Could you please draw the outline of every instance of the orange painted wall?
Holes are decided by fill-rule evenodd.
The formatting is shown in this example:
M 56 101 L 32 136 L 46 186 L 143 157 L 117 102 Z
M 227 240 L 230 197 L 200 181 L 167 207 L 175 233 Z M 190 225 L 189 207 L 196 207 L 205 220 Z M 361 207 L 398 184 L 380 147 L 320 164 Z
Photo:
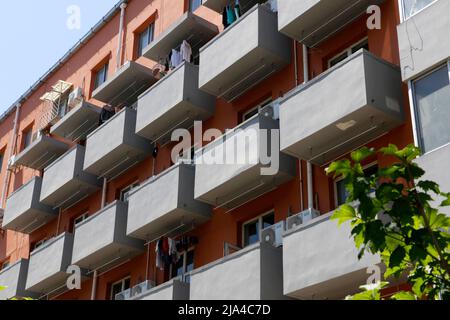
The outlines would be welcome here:
M 301 168 L 303 179 L 297 174 L 296 178 L 273 191 L 231 212 L 220 209 L 214 210 L 212 219 L 188 234 L 198 236 L 199 242 L 195 250 L 195 266 L 199 267 L 222 257 L 224 242 L 241 245 L 241 229 L 242 223 L 274 208 L 277 222 L 284 219 L 290 214 L 301 211 L 300 198 L 300 185 L 304 186 L 303 207 L 307 206 L 306 164 L 302 162 Z M 42 86 L 23 106 L 20 121 L 20 132 L 38 117 L 39 97 L 49 89 L 57 80 L 62 79 L 72 82 L 76 86 L 85 86 L 85 94 L 89 97 L 89 90 L 93 74 L 91 70 L 106 57 L 110 55 L 109 68 L 109 77 L 115 73 L 118 25 L 119 18 L 117 14 L 109 23 Z M 396 26 L 399 22 L 397 0 L 388 0 L 382 6 L 382 30 L 367 30 L 364 17 L 356 21 L 317 47 L 309 50 L 310 69 L 310 77 L 315 77 L 325 70 L 328 60 L 355 42 L 367 36 L 369 40 L 370 51 L 394 64 L 400 64 L 396 34 Z M 269 97 L 275 99 L 287 93 L 295 87 L 294 56 L 292 63 L 281 71 L 261 83 L 231 104 L 221 100 L 217 100 L 215 116 L 203 123 L 203 129 L 216 128 L 222 130 L 235 127 L 239 122 L 239 114 Z M 187 8 L 186 1 L 132 0 L 127 9 L 123 61 L 134 59 L 136 30 L 140 29 L 144 22 L 155 19 L 157 36 L 179 17 Z M 9 231 L 0 237 L 0 261 L 9 256 L 13 262 L 21 257 L 29 257 L 29 244 L 70 230 L 72 219 L 88 210 L 91 215 L 100 210 L 101 190 L 77 205 L 61 213 L 60 218 L 51 222 L 35 232 L 29 237 Z M 133 285 L 145 280 L 146 274 L 158 284 L 168 279 L 161 271 L 155 271 L 155 252 L 153 243 L 149 249 L 149 262 L 145 253 L 100 276 L 98 280 L 96 299 L 108 299 L 110 284 L 126 276 L 131 276 L 131 284 Z M 153 159 L 150 157 L 107 185 L 107 203 L 116 200 L 119 190 L 135 180 L 144 181 L 152 175 Z M 318 209 L 324 214 L 334 209 L 334 187 L 332 179 L 326 176 L 322 167 L 314 167 L 314 191 Z M 392 142 L 401 146 L 413 142 L 406 86 L 404 92 L 405 124 L 397 128 L 390 133 L 370 143 L 369 146 L 380 147 Z M 92 279 L 84 281 L 80 291 L 72 291 L 56 297 L 56 299 L 89 299 L 91 294 Z M 155 174 L 159 173 L 170 167 L 170 152 L 172 145 L 161 148 L 155 163 Z M 12 128 L 13 114 L 0 124 L 0 151 L 8 143 Z M 13 182 L 9 189 L 10 193 L 38 173 L 27 168 L 14 175 Z M 220 26 L 222 18 L 206 8 L 201 7 L 195 12 Z M 303 82 L 302 57 L 302 47 L 297 45 L 298 82 Z M 154 63 L 142 57 L 136 61 L 150 67 Z M 390 165 L 386 161 L 378 159 L 380 166 Z M 102 102 L 90 100 L 100 107 Z M 0 178 L 6 173 L 3 167 Z M 145 270 L 148 262 L 149 269 Z

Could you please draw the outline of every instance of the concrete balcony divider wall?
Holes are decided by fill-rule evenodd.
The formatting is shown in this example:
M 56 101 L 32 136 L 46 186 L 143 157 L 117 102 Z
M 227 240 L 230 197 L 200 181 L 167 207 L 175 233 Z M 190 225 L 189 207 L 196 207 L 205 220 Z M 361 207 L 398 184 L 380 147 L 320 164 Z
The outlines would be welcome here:
M 177 128 L 189 128 L 193 125 L 194 121 L 202 121 L 208 119 L 214 114 L 216 98 L 198 89 L 198 67 L 188 62 L 183 63 L 140 96 L 138 100 L 137 114 L 136 133 L 152 141 L 158 141 L 161 145 L 165 141 L 170 140 L 172 131 Z
M 145 250 L 144 241 L 139 240 L 126 236 L 127 216 L 127 208 L 128 204 L 120 201 L 116 201 L 95 214 L 75 227 L 74 242 L 72 260 L 72 264 L 77 265 L 85 269 L 94 270 L 112 262 L 118 263 L 124 259 L 128 259 L 144 251 Z
M 101 182 L 96 176 L 83 171 L 83 166 L 85 155 L 85 146 L 77 145 L 68 152 L 62 156 L 51 165 L 45 169 L 44 174 L 40 199 L 41 203 L 48 205 L 54 208 L 60 207 L 65 208 L 69 207 L 85 198 L 102 187 Z
M 154 239 L 175 228 L 184 225 L 189 228 L 193 224 L 198 225 L 206 221 L 211 218 L 212 211 L 210 206 L 195 200 L 193 188 L 194 187 L 195 167 L 189 164 L 179 163 L 157 176 L 152 178 L 135 190 L 130 193 L 128 201 L 129 202 L 127 231 L 127 235 L 137 238 L 147 240 Z
M 357 18 L 365 14 L 367 9 L 371 5 L 379 5 L 385 1 L 383 0 L 304 0 L 300 1 L 290 0 L 278 0 L 278 12 L 279 16 L 278 23 L 279 31 L 294 39 L 312 48 L 346 26 Z
M 42 186 L 42 178 L 37 176 L 22 186 L 9 196 L 4 213 L 2 228 L 10 230 L 13 230 L 24 233 L 30 233 L 53 219 L 57 217 L 57 211 L 50 206 L 42 204 L 39 200 Z
M 450 31 L 450 20 L 441 16 L 445 12 L 450 12 L 450 1 L 438 0 L 431 4 L 426 8 L 406 20 L 397 27 L 398 38 L 400 54 L 400 61 L 402 72 L 403 81 L 411 80 L 431 69 L 440 65 L 445 64 L 450 57 L 450 42 L 442 40 L 447 38 Z
M 200 89 L 215 96 L 223 98 L 228 101 L 232 101 L 271 75 L 279 71 L 290 63 L 292 42 L 289 38 L 279 33 L 277 26 L 277 15 L 265 6 L 257 5 L 251 9 L 225 30 L 200 49 L 200 56 L 199 83 Z
M 133 300 L 189 300 L 189 284 L 178 280 L 172 280 L 161 285 L 151 289 L 145 292 L 140 295 L 133 298 Z
M 28 260 L 22 259 L 0 271 L 0 285 L 8 287 L 0 292 L 0 300 L 4 300 L 14 298 L 37 298 L 36 294 L 26 291 L 25 288 L 26 281 L 28 270 Z
M 248 201 L 264 194 L 272 190 L 276 187 L 294 178 L 296 171 L 296 161 L 292 157 L 278 152 L 278 143 L 275 157 L 279 155 L 279 168 L 275 174 L 263 175 L 261 169 L 269 167 L 261 163 L 261 154 L 267 154 L 267 150 L 271 150 L 273 143 L 270 139 L 263 139 L 263 135 L 270 135 L 272 130 L 278 130 L 278 120 L 274 119 L 273 107 L 266 107 L 260 113 L 224 135 L 197 152 L 196 157 L 195 198 L 205 203 L 230 209 L 235 208 Z M 218 154 L 223 154 L 223 163 L 219 163 L 208 160 Z M 227 152 L 237 150 L 233 163 L 226 162 L 229 156 Z
M 87 137 L 85 158 L 84 163 L 84 171 L 100 177 L 112 178 L 123 172 L 132 166 L 138 163 L 151 154 L 153 149 L 151 142 L 135 134 L 136 122 L 136 111 L 131 108 L 125 108 L 93 132 Z
M 359 292 L 359 286 L 365 284 L 370 274 L 367 273 L 367 268 L 376 265 L 382 267 L 380 256 L 365 254 L 362 259 L 358 260 L 358 251 L 351 236 L 351 229 L 349 223 L 338 226 L 337 222 L 329 219 L 332 214 L 327 214 L 290 230 L 283 235 L 283 260 L 284 294 L 293 298 L 302 299 L 342 299 L 347 295 Z
M 267 300 L 286 299 L 283 295 L 283 274 L 282 249 L 274 247 L 265 243 L 259 243 L 243 249 L 226 257 L 191 272 L 190 277 L 190 300 Z
M 66 273 L 67 269 L 71 264 L 72 251 L 73 245 L 73 235 L 69 233 L 63 233 L 32 252 L 30 255 L 28 273 L 26 285 L 26 290 L 42 294 L 48 294 L 64 285 L 66 280 L 69 275 Z
M 352 150 L 373 140 L 402 124 L 404 120 L 401 76 L 398 68 L 364 50 L 361 50 L 304 85 L 297 88 L 283 98 L 280 104 L 280 119 L 281 151 L 296 157 L 308 160 L 317 165 L 323 165 L 347 153 Z
M 69 149 L 68 145 L 51 137 L 45 135 L 41 135 L 26 148 L 18 154 L 15 157 L 14 165 L 20 165 L 37 170 L 41 170 L 52 163 L 55 160 Z

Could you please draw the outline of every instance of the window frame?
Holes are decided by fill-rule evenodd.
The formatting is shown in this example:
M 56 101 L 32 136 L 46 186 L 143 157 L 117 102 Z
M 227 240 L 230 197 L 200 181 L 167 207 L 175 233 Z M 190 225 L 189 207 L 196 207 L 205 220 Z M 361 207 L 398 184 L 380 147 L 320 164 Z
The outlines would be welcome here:
M 334 199 L 335 207 L 337 208 L 343 204 L 338 204 L 338 196 L 337 183 L 343 180 L 344 178 L 341 176 L 340 176 L 333 180 L 334 195 Z M 379 166 L 378 161 L 375 160 L 375 161 L 369 163 L 363 166 L 363 171 L 375 166 Z
M 114 301 L 115 299 L 115 294 L 113 297 L 113 289 L 117 284 L 121 284 L 121 292 L 120 290 L 117 294 L 125 291 L 131 288 L 131 276 L 127 276 L 115 282 L 110 284 L 110 300 Z M 125 289 L 125 284 L 128 279 L 130 283 L 130 287 Z
M 129 201 L 124 199 L 125 195 L 140 185 L 139 180 L 137 180 L 120 189 L 119 194 L 119 200 L 123 202 Z M 126 190 L 128 191 L 125 191 Z
M 249 120 L 255 116 L 257 114 L 265 107 L 272 103 L 274 98 L 270 97 L 257 104 L 251 108 L 247 110 L 241 114 L 241 120 L 240 118 L 241 123 L 243 123 Z M 254 115 L 246 119 L 246 115 L 247 116 L 255 111 L 256 109 L 257 111 L 258 112 Z
M 193 255 L 194 259 L 193 264 L 194 265 L 193 270 L 195 269 L 195 246 L 192 246 L 185 250 L 180 254 L 182 256 L 183 262 L 183 272 L 181 276 L 183 279 L 183 281 L 187 273 L 191 272 L 189 271 L 187 271 L 187 257 L 190 252 L 192 252 L 194 256 Z M 178 275 L 174 276 L 173 273 L 175 271 L 174 268 L 174 263 L 170 264 L 169 276 L 170 280 L 180 277 L 180 275 Z
M 155 22 L 153 21 L 151 21 L 144 29 L 137 33 L 137 47 L 136 58 L 142 57 L 144 52 L 144 49 L 154 41 L 155 37 Z M 151 30 L 151 38 L 150 36 L 150 32 L 149 32 L 148 37 L 149 37 L 147 46 L 143 47 L 141 47 L 141 36 L 146 32 Z
M 98 67 L 93 70 L 94 79 L 93 80 L 93 91 L 97 89 L 102 85 L 108 80 L 109 64 L 109 59 L 105 59 L 104 61 L 100 63 Z M 103 70 L 104 72 L 103 81 L 100 83 L 98 83 L 98 79 L 99 75 Z
M 73 228 L 72 232 L 75 232 L 77 225 L 78 225 L 83 222 L 87 219 L 89 218 L 89 211 L 85 211 L 84 213 L 79 215 L 73 219 Z M 76 221 L 80 219 L 82 220 L 78 222 Z
M 263 229 L 263 225 L 262 224 L 263 218 L 273 214 L 274 218 L 274 224 L 276 224 L 275 217 L 275 209 L 270 209 L 272 210 L 267 211 L 260 215 L 256 217 L 246 221 L 242 223 L 241 232 L 242 241 L 241 241 L 243 249 L 244 248 L 254 244 L 246 244 L 245 237 L 245 227 L 250 224 L 257 222 L 258 224 L 259 229 L 259 233 L 258 237 L 260 242 L 261 240 L 261 233 Z
M 23 130 L 22 131 L 21 147 L 21 151 L 25 150 L 26 149 L 32 144 L 33 140 L 33 125 L 31 124 Z M 29 136 L 29 142 L 27 142 L 28 138 Z
M 353 49 L 358 46 L 366 42 L 368 43 L 368 36 L 365 36 L 365 37 L 358 41 L 354 43 L 334 56 L 327 60 L 327 68 L 329 69 L 338 64 L 339 62 L 334 65 L 332 66 L 331 67 L 331 62 L 339 57 L 344 54 L 347 54 L 346 58 L 341 61 L 340 62 L 342 62 L 353 54 Z
M 421 74 L 415 78 L 408 81 L 408 94 L 412 126 L 414 141 L 414 145 L 422 150 L 422 156 L 428 154 L 437 150 L 450 144 L 450 142 L 444 144 L 438 147 L 425 152 L 423 150 L 423 134 L 420 128 L 420 120 L 419 111 L 418 107 L 414 87 L 415 89 L 414 83 L 432 74 L 440 69 L 440 68 L 447 67 L 449 81 L 450 83 L 450 59 L 443 63 L 438 65 L 427 71 Z
M 419 10 L 413 14 L 411 16 L 407 17 L 406 16 L 404 1 L 405 0 L 398 0 L 399 4 L 398 3 L 399 9 L 399 14 L 400 22 L 402 23 L 413 17 L 429 7 L 430 6 L 437 2 L 439 0 L 434 0 L 423 8 Z
M 192 7 L 192 2 L 197 1 L 195 0 L 188 0 L 188 11 L 190 12 L 194 12 L 199 8 L 201 7 L 203 2 L 202 0 L 198 0 L 199 4 L 194 10 Z

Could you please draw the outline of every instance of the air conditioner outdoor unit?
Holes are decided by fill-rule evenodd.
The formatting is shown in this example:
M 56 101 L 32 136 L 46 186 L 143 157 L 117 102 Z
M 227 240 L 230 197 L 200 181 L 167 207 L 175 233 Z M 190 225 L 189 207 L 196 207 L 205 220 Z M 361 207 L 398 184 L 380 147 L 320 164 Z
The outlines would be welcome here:
M 282 221 L 278 223 L 267 228 L 262 230 L 261 233 L 261 240 L 265 243 L 269 244 L 275 247 L 280 247 L 282 244 L 282 235 L 285 229 L 285 223 L 286 222 Z
M 125 290 L 115 295 L 115 300 L 126 300 L 131 298 L 131 288 L 126 290 Z
M 72 108 L 79 104 L 79 103 L 83 101 L 83 92 L 81 88 L 77 87 L 69 94 L 68 100 L 68 104 L 70 108 Z
M 301 213 L 289 217 L 287 220 L 286 225 L 287 223 L 287 230 L 290 230 L 296 227 L 301 225 L 303 223 L 302 219 L 302 215 Z
M 154 283 L 148 280 L 147 280 L 133 287 L 131 291 L 131 297 L 133 297 L 141 294 L 145 292 L 154 287 Z

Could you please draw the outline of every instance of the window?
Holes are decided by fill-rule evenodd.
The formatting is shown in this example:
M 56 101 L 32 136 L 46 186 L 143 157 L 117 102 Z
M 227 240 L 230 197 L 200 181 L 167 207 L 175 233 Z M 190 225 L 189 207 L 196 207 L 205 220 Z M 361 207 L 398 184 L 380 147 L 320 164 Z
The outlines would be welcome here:
M 23 135 L 22 140 L 22 150 L 26 149 L 32 142 L 32 128 L 30 128 L 25 130 L 24 130 L 22 134 Z
M 202 0 L 189 0 L 189 11 L 193 12 L 201 6 L 201 4 Z
M 124 188 L 120 191 L 120 195 L 119 199 L 124 202 L 128 201 L 130 191 L 136 187 L 140 185 L 138 184 L 140 183 L 136 182 Z
M 436 70 L 413 82 L 412 86 L 415 110 L 418 132 L 419 145 L 423 152 L 428 152 L 446 144 L 450 142 L 450 110 L 448 104 L 450 100 L 450 77 L 449 79 L 450 70 L 447 65 Z
M 402 0 L 403 8 L 403 15 L 404 19 L 406 19 L 412 16 L 432 3 L 436 1 L 434 0 Z
M 1 171 L 3 166 L 4 156 L 4 151 L 1 151 L 0 154 L 0 173 Z
M 263 215 L 255 219 L 248 222 L 244 223 L 243 228 L 243 247 L 248 246 L 256 243 L 260 241 L 260 231 L 275 224 L 275 215 L 273 211 L 272 212 Z
M 328 61 L 328 67 L 330 68 L 336 65 L 361 49 L 365 48 L 363 49 L 369 50 L 369 48 L 368 39 L 366 38 L 353 45 L 337 55 Z
M 41 247 L 45 244 L 51 240 L 52 239 L 43 239 L 35 243 L 33 247 L 33 251 L 34 251 Z
M 128 277 L 116 282 L 111 285 L 110 298 L 111 300 L 115 300 L 116 295 L 130 288 L 130 277 Z
M 241 121 L 244 122 L 251 118 L 257 114 L 258 114 L 260 110 L 271 103 L 272 103 L 272 99 L 270 98 L 268 99 L 267 99 L 263 102 L 252 108 L 244 113 L 243 113 Z
M 348 197 L 348 192 L 345 187 L 344 179 L 340 178 L 338 178 L 335 182 L 335 197 L 336 207 L 343 205 L 346 201 Z M 378 165 L 377 163 L 373 163 L 364 167 L 364 172 L 366 176 L 369 176 L 376 173 L 378 170 Z
M 108 71 L 109 63 L 105 63 L 96 73 L 95 75 L 94 90 L 96 89 L 104 83 L 107 79 L 107 75 Z
M 153 41 L 154 37 L 154 23 L 151 23 L 144 31 L 139 34 L 138 51 L 138 57 L 142 56 L 145 48 Z
M 189 249 L 191 250 L 186 251 L 181 254 L 179 259 L 176 263 L 171 266 L 171 278 L 182 276 L 182 277 L 186 274 L 194 270 L 194 249 Z M 189 282 L 190 280 L 188 275 L 187 277 L 185 277 L 184 281 Z
M 89 217 L 89 213 L 87 212 L 77 217 L 73 220 L 73 232 L 75 232 L 75 229 L 77 226 L 78 225 L 84 221 Z

